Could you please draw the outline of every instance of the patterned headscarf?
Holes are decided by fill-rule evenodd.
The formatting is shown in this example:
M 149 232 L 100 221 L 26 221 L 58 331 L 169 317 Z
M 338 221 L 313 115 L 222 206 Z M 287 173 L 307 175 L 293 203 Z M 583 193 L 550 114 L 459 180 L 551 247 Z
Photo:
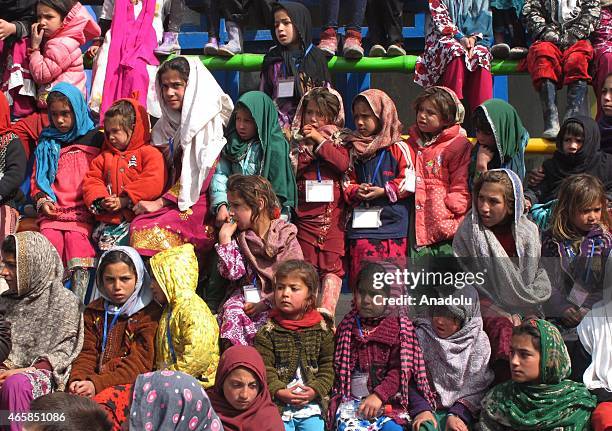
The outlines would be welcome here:
M 357 132 L 353 132 L 347 136 L 346 140 L 352 143 L 354 154 L 360 159 L 364 160 L 369 158 L 376 153 L 379 149 L 386 148 L 401 140 L 402 123 L 399 120 L 395 103 L 384 91 L 376 89 L 369 89 L 362 92 L 353 99 L 353 106 L 356 101 L 365 99 L 380 122 L 381 126 L 380 132 L 374 136 L 364 137 Z
M 135 382 L 129 420 L 129 429 L 139 430 L 190 431 L 218 431 L 222 430 L 221 422 L 214 411 L 205 391 L 194 377 L 178 371 L 157 371 L 139 375 Z
M 16 246 L 17 280 L 17 292 L 6 291 L 0 298 L 0 302 L 7 308 L 6 318 L 11 324 L 12 351 L 4 365 L 10 369 L 29 367 L 41 360 L 46 360 L 51 364 L 54 380 L 58 390 L 64 390 L 70 373 L 72 364 L 80 352 L 83 344 L 83 319 L 79 301 L 75 295 L 63 286 L 62 281 L 64 270 L 59 255 L 51 243 L 40 233 L 29 231 L 13 234 Z
M 540 382 L 523 383 L 507 382 L 497 386 L 490 391 L 482 402 L 482 412 L 480 426 L 483 431 L 496 430 L 501 428 L 527 430 L 552 431 L 556 429 L 581 431 L 588 428 L 591 413 L 596 405 L 596 397 L 590 394 L 584 385 L 566 379 L 571 371 L 570 357 L 560 332 L 554 325 L 544 320 L 531 320 L 530 324 L 537 328 L 540 335 Z

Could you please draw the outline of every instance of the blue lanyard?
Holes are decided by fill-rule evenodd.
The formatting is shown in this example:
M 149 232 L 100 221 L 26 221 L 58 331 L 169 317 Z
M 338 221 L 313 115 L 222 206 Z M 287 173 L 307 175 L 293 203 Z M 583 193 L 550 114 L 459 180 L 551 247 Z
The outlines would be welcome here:
M 168 144 L 169 143 L 170 154 L 173 158 L 174 150 L 174 138 L 169 138 Z
M 311 43 L 305 51 L 305 52 L 302 58 L 304 59 L 309 53 L 312 49 L 313 48 L 313 44 Z M 283 62 L 282 64 L 283 68 L 283 72 L 286 78 L 287 77 L 288 77 L 287 65 Z M 299 68 L 301 64 L 296 62 L 296 69 L 300 69 Z
M 318 158 L 316 161 L 317 175 L 317 179 L 320 184 L 322 181 L 322 179 L 320 171 L 320 162 Z
M 175 351 L 172 339 L 172 334 L 171 332 L 170 321 L 172 313 L 171 307 L 168 311 L 167 317 L 166 322 L 167 320 L 167 340 L 169 349 L 172 360 L 172 364 L 176 364 L 177 360 Z
M 367 183 L 374 184 L 375 179 L 376 179 L 382 163 L 386 150 L 383 150 L 380 155 L 378 159 L 378 161 L 373 174 L 371 178 L 368 178 L 367 175 L 365 167 L 365 162 L 362 166 L 363 173 Z
M 102 355 L 104 355 L 104 353 L 106 346 L 108 334 L 111 332 L 117 321 L 119 316 L 120 316 L 120 313 L 116 313 L 113 318 L 110 325 L 110 328 L 108 328 L 108 304 L 109 303 L 105 302 L 105 306 L 104 327 L 103 331 L 102 350 Z
M 355 316 L 356 322 L 360 336 L 363 337 L 363 332 L 361 323 L 359 314 Z

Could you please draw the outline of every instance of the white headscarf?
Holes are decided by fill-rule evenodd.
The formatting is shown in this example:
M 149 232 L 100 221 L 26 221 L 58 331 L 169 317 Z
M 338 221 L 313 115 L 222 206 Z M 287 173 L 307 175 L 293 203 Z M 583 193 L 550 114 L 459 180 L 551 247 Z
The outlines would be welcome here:
M 234 107 L 231 98 L 225 94 L 212 75 L 197 58 L 183 57 L 188 61 L 190 69 L 189 76 L 183 99 L 183 105 L 180 113 L 167 107 L 163 100 L 159 79 L 156 79 L 156 92 L 161 104 L 162 116 L 152 129 L 152 143 L 156 146 L 167 146 L 170 139 L 173 139 L 175 149 L 182 148 L 182 159 L 180 179 L 181 186 L 178 198 L 178 206 L 180 211 L 185 211 L 194 205 L 199 199 L 202 186 L 204 182 L 226 142 L 223 128 L 228 122 Z
M 612 349 L 611 345 L 612 335 L 612 253 L 608 258 L 606 264 L 606 269 L 604 281 L 604 295 L 603 300 L 596 303 L 583 319 L 577 328 L 578 335 L 583 346 L 587 352 L 591 354 L 592 362 L 586 370 L 583 376 L 583 381 L 586 387 L 590 390 L 598 389 L 602 388 L 609 392 L 612 392 Z

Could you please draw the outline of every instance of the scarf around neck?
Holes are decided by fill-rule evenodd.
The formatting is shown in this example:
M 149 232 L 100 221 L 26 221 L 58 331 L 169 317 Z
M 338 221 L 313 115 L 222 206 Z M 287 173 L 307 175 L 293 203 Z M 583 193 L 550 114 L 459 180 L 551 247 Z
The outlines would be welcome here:
M 287 330 L 298 331 L 305 328 L 309 328 L 314 326 L 323 320 L 322 315 L 316 310 L 312 309 L 305 313 L 301 320 L 292 320 L 284 318 L 281 314 L 278 309 L 275 308 L 270 311 L 269 316 L 271 318 L 282 327 Z

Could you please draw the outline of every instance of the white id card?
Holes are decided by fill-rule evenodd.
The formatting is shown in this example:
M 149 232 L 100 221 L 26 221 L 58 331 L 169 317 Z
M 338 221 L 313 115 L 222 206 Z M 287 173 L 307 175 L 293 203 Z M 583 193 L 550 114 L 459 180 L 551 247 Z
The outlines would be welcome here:
M 333 202 L 334 194 L 334 184 L 333 180 L 324 180 L 320 181 L 314 180 L 306 180 L 306 202 Z
M 377 228 L 382 226 L 381 217 L 382 208 L 378 207 L 371 207 L 369 208 L 355 208 L 353 211 L 353 215 L 352 228 Z
M 353 372 L 351 378 L 351 394 L 355 399 L 361 399 L 368 396 L 369 392 L 367 387 L 368 377 L 368 373 L 357 372 Z
M 295 81 L 293 77 L 291 77 L 284 79 L 279 79 L 277 85 L 277 98 L 289 98 L 293 97 L 294 93 L 294 89 Z
M 590 293 L 587 291 L 578 284 L 574 284 L 574 285 L 568 296 L 568 300 L 572 303 L 579 307 L 583 305 L 587 298 Z
M 411 169 L 406 171 L 405 186 L 406 191 L 414 193 L 416 189 L 416 174 L 414 170 Z
M 245 285 L 244 287 L 243 285 L 243 290 L 245 302 L 250 303 L 258 303 L 262 300 L 261 299 L 260 293 L 257 287 L 253 285 Z

